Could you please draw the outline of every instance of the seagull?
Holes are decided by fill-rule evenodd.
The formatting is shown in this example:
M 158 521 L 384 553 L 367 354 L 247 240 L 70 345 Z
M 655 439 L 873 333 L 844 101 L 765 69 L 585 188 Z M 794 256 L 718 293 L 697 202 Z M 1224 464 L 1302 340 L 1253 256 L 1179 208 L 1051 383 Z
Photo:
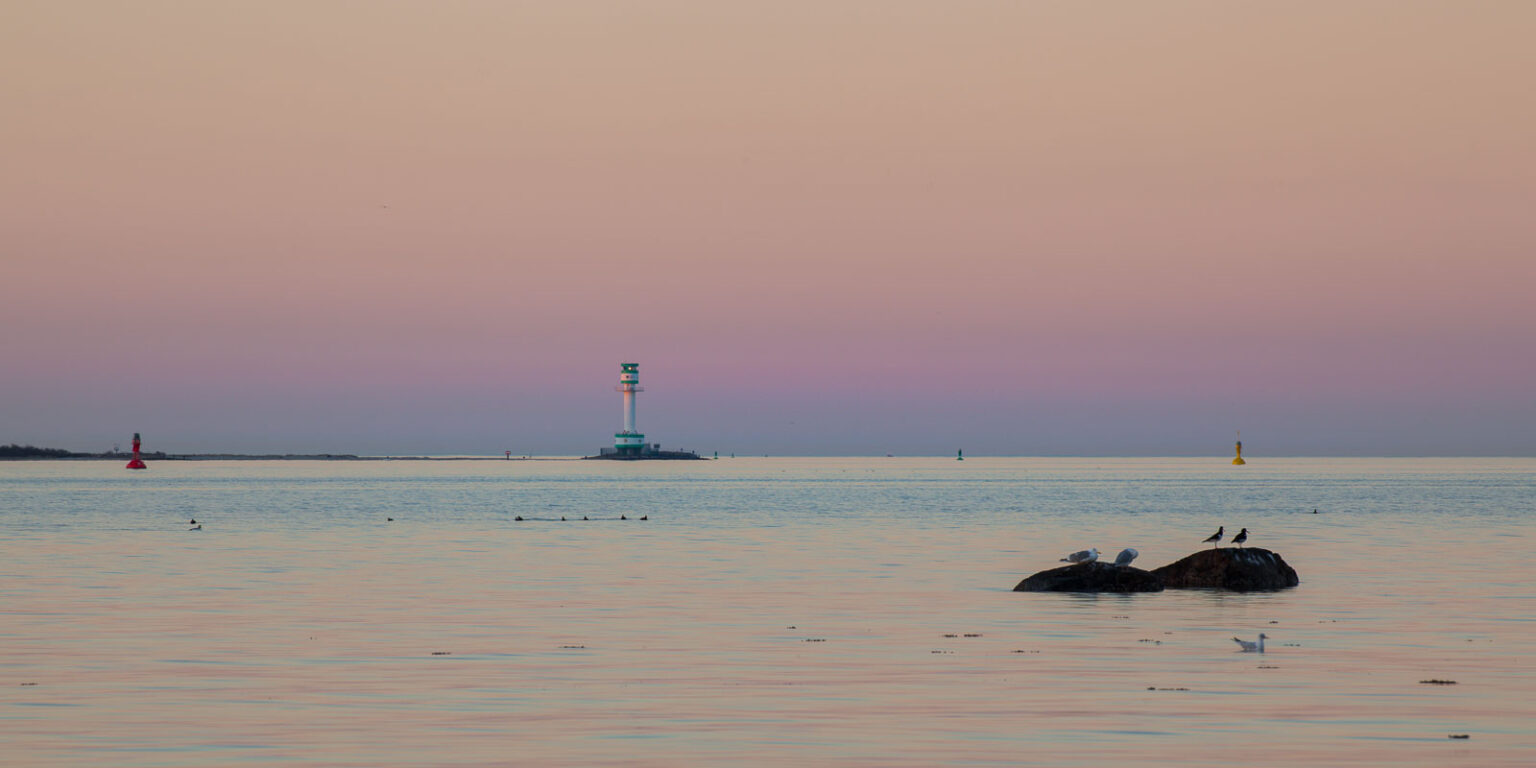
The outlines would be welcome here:
M 1246 528 L 1244 528 L 1232 539 L 1232 543 L 1240 546 L 1247 540 L 1248 532 Z
M 1240 645 L 1242 652 L 1253 652 L 1264 653 L 1264 641 L 1268 635 L 1260 633 L 1256 642 L 1244 641 L 1234 636 L 1233 640 Z
M 1115 565 L 1121 567 L 1128 566 L 1139 554 L 1138 550 L 1131 548 L 1126 548 L 1118 554 L 1115 561 Z
M 1100 552 L 1095 548 L 1072 553 L 1059 561 L 1065 562 L 1069 562 L 1074 564 L 1095 562 Z
M 1223 538 L 1224 526 L 1219 526 L 1217 532 L 1204 540 L 1204 541 L 1213 543 L 1213 548 L 1219 546 L 1219 541 Z

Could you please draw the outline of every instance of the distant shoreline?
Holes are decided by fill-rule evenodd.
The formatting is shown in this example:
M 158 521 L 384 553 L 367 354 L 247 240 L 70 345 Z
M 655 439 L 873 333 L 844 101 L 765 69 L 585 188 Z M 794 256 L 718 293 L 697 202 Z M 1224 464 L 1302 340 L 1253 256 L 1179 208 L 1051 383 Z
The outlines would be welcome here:
M 307 461 L 576 461 L 582 457 L 484 456 L 363 456 L 351 454 L 173 454 L 154 452 L 139 454 L 144 461 Z M 120 452 L 93 454 L 68 452 L 54 449 L 0 451 L 0 461 L 126 461 L 132 458 L 132 454 Z

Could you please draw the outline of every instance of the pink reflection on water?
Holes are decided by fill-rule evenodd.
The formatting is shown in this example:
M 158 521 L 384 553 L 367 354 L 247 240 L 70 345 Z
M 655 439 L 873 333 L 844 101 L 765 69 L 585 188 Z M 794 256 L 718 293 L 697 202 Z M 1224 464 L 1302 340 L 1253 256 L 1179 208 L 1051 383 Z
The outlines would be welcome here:
M 957 485 L 914 461 L 890 470 L 879 459 L 674 468 L 686 482 L 667 488 L 679 510 L 648 522 L 523 523 L 463 516 L 488 493 L 512 506 L 540 490 L 530 475 L 488 488 L 407 465 L 328 470 L 365 473 L 304 498 L 271 467 L 178 467 L 189 486 L 166 498 L 215 499 L 222 475 L 250 485 L 267 503 L 199 514 L 206 531 L 181 531 L 179 513 L 87 511 L 67 527 L 6 526 L 1 702 L 8 759 L 25 765 L 394 764 L 934 764 L 1158 765 L 1527 765 L 1536 743 L 1530 673 L 1528 519 L 1444 512 L 1268 514 L 1241 523 L 1300 570 L 1302 587 L 1273 595 L 1178 592 L 1131 596 L 1012 594 L 1013 582 L 1082 543 L 1137 545 L 1150 568 L 1194 550 L 1219 511 L 1057 514 L 1076 492 L 1107 511 L 1158 483 L 1204 478 L 1197 459 L 1160 464 L 972 459 L 956 470 L 1004 487 Z M 618 488 L 590 467 L 494 466 L 454 472 L 540 473 L 564 483 L 553 495 L 595 516 Z M 318 500 L 340 506 L 360 494 L 383 506 L 443 490 L 462 502 L 372 519 L 334 519 L 303 511 Z M 731 483 L 739 509 L 688 513 L 688 483 Z M 1025 475 L 1104 485 L 1088 491 L 1029 485 L 1065 496 L 1036 508 L 1010 480 Z M 785 469 L 807 481 L 803 512 L 765 511 Z M 1356 467 L 1348 483 L 1377 482 L 1388 495 L 1406 463 Z M 824 516 L 817 508 L 847 496 L 890 507 L 870 516 Z M 1270 634 L 1268 654 L 1236 654 L 1231 635 Z M 974 493 L 974 512 L 938 515 L 932 504 Z M 1261 470 L 1327 482 L 1326 465 Z M 873 467 L 853 482 L 841 470 Z

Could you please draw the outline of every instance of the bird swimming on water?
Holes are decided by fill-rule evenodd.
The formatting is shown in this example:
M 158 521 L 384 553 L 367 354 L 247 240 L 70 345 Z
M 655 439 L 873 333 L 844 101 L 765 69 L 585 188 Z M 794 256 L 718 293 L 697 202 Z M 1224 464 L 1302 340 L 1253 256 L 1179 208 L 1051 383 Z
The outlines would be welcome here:
M 1264 641 L 1268 635 L 1260 633 L 1257 641 L 1253 642 L 1242 640 L 1236 637 L 1232 639 L 1239 644 L 1242 652 L 1252 652 L 1265 653 Z
M 1119 553 L 1115 560 L 1115 565 L 1121 567 L 1128 566 L 1139 554 L 1138 550 L 1131 548 L 1126 548 Z
M 1075 552 L 1060 560 L 1062 562 L 1067 562 L 1075 564 L 1084 563 L 1090 563 L 1095 561 L 1100 553 L 1096 548 L 1089 548 L 1091 549 Z
M 1224 526 L 1219 526 L 1217 532 L 1204 540 L 1204 542 L 1208 542 L 1213 543 L 1213 548 L 1220 545 L 1219 543 L 1223 536 L 1224 530 Z
M 1248 539 L 1248 529 L 1244 528 L 1232 539 L 1232 543 L 1236 544 L 1240 547 Z
M 202 526 L 203 525 L 199 524 L 187 530 L 191 531 L 198 531 L 202 530 Z

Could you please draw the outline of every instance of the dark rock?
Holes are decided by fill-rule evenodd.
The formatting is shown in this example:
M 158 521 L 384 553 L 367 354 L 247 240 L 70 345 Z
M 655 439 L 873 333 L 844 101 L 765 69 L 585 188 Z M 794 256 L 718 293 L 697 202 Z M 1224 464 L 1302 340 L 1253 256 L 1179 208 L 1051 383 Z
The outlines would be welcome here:
M 1136 568 L 1095 561 L 1059 567 L 1034 574 L 1022 580 L 1012 591 L 1031 592 L 1115 592 L 1119 593 L 1163 591 L 1164 587 L 1162 579 L 1150 572 Z
M 1278 554 L 1263 548 L 1224 548 L 1201 550 L 1176 562 L 1151 571 L 1170 589 L 1209 588 L 1243 591 L 1274 590 L 1297 586 L 1300 582 L 1297 573 Z

